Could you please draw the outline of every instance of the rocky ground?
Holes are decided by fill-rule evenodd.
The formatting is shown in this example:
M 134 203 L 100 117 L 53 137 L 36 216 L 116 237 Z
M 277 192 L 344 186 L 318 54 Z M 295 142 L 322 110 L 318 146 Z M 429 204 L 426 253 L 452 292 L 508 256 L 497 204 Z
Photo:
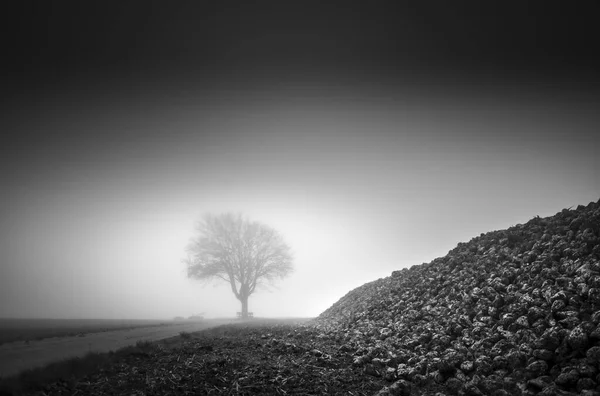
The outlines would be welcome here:
M 444 394 L 476 395 L 569 395 L 573 394 L 600 395 L 600 201 L 572 210 L 564 210 L 549 218 L 535 218 L 524 224 L 482 235 L 459 245 L 445 256 L 428 263 L 395 272 L 390 277 L 366 284 L 350 292 L 318 318 L 317 326 L 325 335 L 337 337 L 345 350 L 354 355 L 353 364 L 376 376 L 388 379 L 391 383 L 378 394 L 417 395 L 433 385 L 441 387 Z
M 91 375 L 75 380 L 55 381 L 25 394 L 44 395 L 215 395 L 316 395 L 327 394 L 372 395 L 385 385 L 385 379 L 375 377 L 352 364 L 353 356 L 347 353 L 341 353 L 335 340 L 320 333 L 314 326 L 290 325 L 241 325 L 224 325 L 214 329 L 184 335 L 164 342 L 143 344 L 124 353 L 112 364 Z
M 551 217 L 534 219 L 506 230 L 487 233 L 459 245 L 445 256 L 428 263 L 397 271 L 389 277 L 366 284 L 350 292 L 312 322 L 300 325 L 230 325 L 186 336 L 178 342 L 148 345 L 143 350 L 123 356 L 119 363 L 83 379 L 49 384 L 37 394 L 125 394 L 129 395 L 206 394 L 263 394 L 432 395 L 600 395 L 600 205 L 600 201 L 572 210 L 564 210 Z

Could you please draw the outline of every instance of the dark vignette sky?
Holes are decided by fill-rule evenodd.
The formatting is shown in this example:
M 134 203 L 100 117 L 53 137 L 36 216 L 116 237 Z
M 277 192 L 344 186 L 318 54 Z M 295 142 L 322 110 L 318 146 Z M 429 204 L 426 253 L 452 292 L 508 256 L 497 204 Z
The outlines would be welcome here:
M 211 315 L 231 315 L 238 305 L 226 288 L 200 285 L 184 279 L 180 261 L 195 220 L 202 212 L 241 211 L 278 228 L 297 252 L 297 272 L 274 290 L 260 292 L 252 303 L 257 314 L 315 316 L 356 285 L 387 275 L 395 269 L 429 261 L 480 233 L 513 225 L 537 215 L 547 216 L 572 205 L 585 204 L 600 197 L 597 154 L 599 117 L 598 6 L 593 2 L 361 2 L 167 2 L 163 1 L 73 2 L 22 1 L 3 8 L 0 171 L 0 316 L 163 318 L 203 311 Z

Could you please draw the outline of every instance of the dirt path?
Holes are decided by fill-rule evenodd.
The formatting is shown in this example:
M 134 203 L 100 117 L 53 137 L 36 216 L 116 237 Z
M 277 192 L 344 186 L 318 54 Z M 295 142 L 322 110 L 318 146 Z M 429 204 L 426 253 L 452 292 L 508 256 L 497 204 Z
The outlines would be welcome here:
M 368 370 L 354 364 L 356 344 L 344 344 L 345 340 L 332 332 L 326 333 L 304 320 L 253 320 L 209 329 L 186 337 L 174 337 L 138 348 L 137 353 L 125 353 L 115 356 L 113 361 L 102 369 L 85 374 L 70 381 L 59 379 L 33 384 L 23 395 L 39 395 L 43 389 L 44 394 L 69 395 L 92 395 L 182 394 L 291 395 L 346 395 L 365 396 L 374 394 L 393 381 L 393 377 L 384 378 L 390 367 L 373 362 Z M 433 394 L 439 391 L 448 394 L 446 389 L 431 380 L 432 384 L 423 394 Z
M 135 344 L 139 341 L 154 341 L 178 335 L 181 331 L 192 332 L 234 322 L 236 320 L 208 320 L 204 322 L 184 323 L 175 323 L 171 325 L 147 327 L 141 327 L 132 329 L 109 331 L 98 333 L 89 333 L 81 337 L 70 337 L 50 338 L 36 341 L 32 341 L 27 344 L 23 342 L 15 342 L 0 345 L 0 378 L 15 374 L 21 371 L 64 359 L 79 356 L 83 356 L 90 351 L 97 352 L 106 352 Z

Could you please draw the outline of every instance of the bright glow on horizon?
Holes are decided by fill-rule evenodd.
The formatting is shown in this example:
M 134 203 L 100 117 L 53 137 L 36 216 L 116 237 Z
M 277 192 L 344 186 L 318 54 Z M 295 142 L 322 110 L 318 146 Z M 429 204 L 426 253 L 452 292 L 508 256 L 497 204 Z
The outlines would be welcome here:
M 598 113 L 575 114 L 566 103 L 562 112 L 529 112 L 527 103 L 498 103 L 494 112 L 479 108 L 476 100 L 451 107 L 427 105 L 408 111 L 400 105 L 366 100 L 332 105 L 301 102 L 287 108 L 274 97 L 271 103 L 229 103 L 225 106 L 207 106 L 209 99 L 200 97 L 198 105 L 187 111 L 166 106 L 155 112 L 131 111 L 131 115 L 120 108 L 72 108 L 76 104 L 57 102 L 55 112 L 31 117 L 21 128 L 54 128 L 76 137 L 81 129 L 102 135 L 106 131 L 127 132 L 128 139 L 109 141 L 92 150 L 86 141 L 57 144 L 51 157 L 24 165 L 21 158 L 14 159 L 14 169 L 24 169 L 13 179 L 6 179 L 0 245 L 0 255 L 3 265 L 0 277 L 0 317 L 148 318 L 164 319 L 203 312 L 210 317 L 233 316 L 241 308 L 226 283 L 203 284 L 186 278 L 183 258 L 196 221 L 205 213 L 239 212 L 278 230 L 295 253 L 295 272 L 268 290 L 258 290 L 250 299 L 250 310 L 258 316 L 316 316 L 356 286 L 390 275 L 394 270 L 430 261 L 483 232 L 506 228 L 536 216 L 551 216 L 565 207 L 599 199 L 598 159 L 590 130 L 598 125 Z M 104 123 L 95 120 L 103 113 Z

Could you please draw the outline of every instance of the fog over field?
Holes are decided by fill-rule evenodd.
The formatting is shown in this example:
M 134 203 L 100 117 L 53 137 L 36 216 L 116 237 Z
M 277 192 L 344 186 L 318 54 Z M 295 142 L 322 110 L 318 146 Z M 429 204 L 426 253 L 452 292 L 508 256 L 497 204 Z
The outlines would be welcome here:
M 488 9 L 450 5 L 391 7 L 292 4 L 230 7 L 188 2 L 175 5 L 151 0 L 142 4 L 23 3 L 8 12 L 12 27 L 1 100 L 0 130 L 7 134 L 0 143 L 0 317 L 164 319 L 204 312 L 207 317 L 233 317 L 241 306 L 225 282 L 206 284 L 186 278 L 185 248 L 194 231 L 194 224 L 204 213 L 240 212 L 277 229 L 295 254 L 295 271 L 287 278 L 251 296 L 249 310 L 262 317 L 315 317 L 354 287 L 444 255 L 458 243 L 487 232 L 600 199 L 600 105 L 598 65 L 588 45 L 596 29 L 591 12 L 553 7 Z

